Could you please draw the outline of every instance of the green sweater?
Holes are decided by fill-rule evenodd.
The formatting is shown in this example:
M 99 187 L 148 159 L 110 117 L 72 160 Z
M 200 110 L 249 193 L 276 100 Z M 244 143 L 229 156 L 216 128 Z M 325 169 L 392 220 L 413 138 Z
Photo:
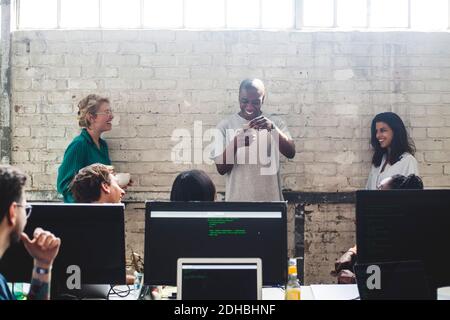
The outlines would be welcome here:
M 109 155 L 107 143 L 102 139 L 100 139 L 100 147 L 99 149 L 86 129 L 82 129 L 81 134 L 73 139 L 65 151 L 62 163 L 58 170 L 57 187 L 57 191 L 64 196 L 64 202 L 74 202 L 73 196 L 69 188 L 71 182 L 80 169 L 95 163 L 99 163 L 107 165 L 111 165 L 111 161 Z

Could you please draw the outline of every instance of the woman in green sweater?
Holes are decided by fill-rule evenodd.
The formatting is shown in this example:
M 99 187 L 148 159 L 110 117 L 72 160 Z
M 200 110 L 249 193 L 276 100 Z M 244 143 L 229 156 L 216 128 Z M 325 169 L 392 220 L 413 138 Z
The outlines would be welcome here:
M 100 137 L 103 132 L 110 131 L 112 127 L 113 116 L 108 98 L 102 97 L 92 93 L 80 101 L 78 105 L 78 117 L 79 125 L 82 129 L 81 133 L 70 143 L 65 152 L 62 163 L 58 170 L 57 187 L 58 192 L 62 194 L 64 198 L 64 202 L 74 202 L 72 194 L 69 188 L 71 182 L 80 169 L 85 167 L 94 163 L 99 163 L 107 165 L 111 165 L 111 161 L 109 157 L 107 142 Z

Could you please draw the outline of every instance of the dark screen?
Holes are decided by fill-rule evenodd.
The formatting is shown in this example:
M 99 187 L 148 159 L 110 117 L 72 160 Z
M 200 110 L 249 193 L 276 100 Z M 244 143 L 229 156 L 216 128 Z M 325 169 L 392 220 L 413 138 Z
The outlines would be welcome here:
M 287 236 L 286 203 L 282 202 L 276 203 L 198 202 L 183 203 L 167 202 L 147 202 L 145 242 L 145 283 L 156 285 L 176 285 L 177 258 L 262 258 L 263 285 L 276 285 L 285 283 L 287 266 Z M 193 212 L 223 212 L 225 216 L 188 218 Z M 244 218 L 228 218 L 227 213 L 243 213 Z M 155 217 L 154 212 L 165 212 L 167 217 Z M 277 213 L 279 218 L 269 218 L 266 214 Z M 174 216 L 174 212 L 178 212 L 178 216 Z
M 36 227 L 40 227 L 53 233 L 61 239 L 61 246 L 58 255 L 55 260 L 52 271 L 52 281 L 63 286 L 70 275 L 67 271 L 68 266 L 75 265 L 80 267 L 82 284 L 125 284 L 125 248 L 124 225 L 124 208 L 122 204 L 116 205 L 92 205 L 86 204 L 80 205 L 56 203 L 54 204 L 32 204 L 32 212 L 27 222 L 25 231 L 31 238 Z M 0 261 L 0 271 L 9 282 L 30 282 L 33 263 L 32 259 L 26 251 L 21 242 L 8 249 Z
M 182 273 L 182 296 L 183 300 L 257 300 L 257 271 L 256 264 L 252 264 L 245 265 L 249 268 L 242 269 L 238 269 L 244 265 L 231 264 L 227 265 L 223 264 L 219 265 L 207 264 L 209 265 L 194 264 L 191 263 L 183 265 Z M 217 268 L 208 268 L 208 266 L 213 266 Z
M 450 284 L 450 254 L 447 247 L 450 242 L 450 190 L 392 190 L 390 191 L 358 191 L 356 208 L 357 222 L 357 254 L 358 263 L 393 262 L 415 260 L 423 263 L 428 282 L 432 290 L 437 287 Z

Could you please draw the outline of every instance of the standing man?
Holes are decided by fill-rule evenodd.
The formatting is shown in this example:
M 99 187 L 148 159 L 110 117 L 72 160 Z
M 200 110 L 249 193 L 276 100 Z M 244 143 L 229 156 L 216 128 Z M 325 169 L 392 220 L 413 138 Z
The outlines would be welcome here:
M 216 142 L 211 157 L 215 162 L 218 172 L 226 177 L 226 201 L 283 201 L 279 164 L 279 153 L 292 160 L 295 155 L 295 145 L 284 122 L 279 118 L 264 114 L 261 109 L 265 99 L 265 88 L 263 82 L 258 79 L 247 79 L 242 81 L 239 90 L 239 97 L 240 111 L 232 115 L 218 124 L 217 128 L 220 133 L 216 137 Z

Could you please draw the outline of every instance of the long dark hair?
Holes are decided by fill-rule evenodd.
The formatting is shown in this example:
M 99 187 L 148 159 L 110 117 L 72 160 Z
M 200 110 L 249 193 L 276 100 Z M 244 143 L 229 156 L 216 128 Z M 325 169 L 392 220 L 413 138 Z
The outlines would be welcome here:
M 170 201 L 215 201 L 216 190 L 215 186 L 213 182 L 210 178 L 204 171 L 200 170 L 190 170 L 181 173 L 177 176 L 172 186 Z
M 393 131 L 393 137 L 391 145 L 390 144 L 391 151 L 387 160 L 391 165 L 399 161 L 402 154 L 406 152 L 414 155 L 415 151 L 415 145 L 411 138 L 409 137 L 404 124 L 400 117 L 396 114 L 392 112 L 385 112 L 376 115 L 371 124 L 371 144 L 374 150 L 374 154 L 372 159 L 372 163 L 375 167 L 379 167 L 382 161 L 383 155 L 387 153 L 387 149 L 383 149 L 376 137 L 376 122 L 385 122 Z

